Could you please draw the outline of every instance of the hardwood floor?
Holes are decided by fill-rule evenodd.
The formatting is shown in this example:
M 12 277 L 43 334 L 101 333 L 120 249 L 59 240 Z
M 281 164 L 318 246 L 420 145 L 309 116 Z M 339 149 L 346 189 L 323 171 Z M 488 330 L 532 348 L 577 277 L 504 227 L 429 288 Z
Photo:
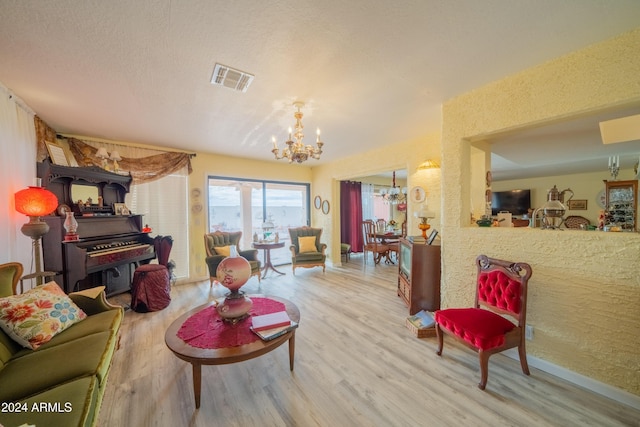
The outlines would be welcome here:
M 144 314 L 127 311 L 121 332 L 121 347 L 115 355 L 99 419 L 99 426 L 458 426 L 640 426 L 640 411 L 607 399 L 533 368 L 530 377 L 523 375 L 518 361 L 502 355 L 491 356 L 487 391 L 478 390 L 479 370 L 476 354 L 446 338 L 443 357 L 436 356 L 436 338 L 415 339 L 404 325 L 408 311 L 396 294 L 396 267 L 387 265 L 362 264 L 362 255 L 354 254 L 348 264 L 338 268 L 297 269 L 294 277 L 289 266 L 280 267 L 286 276 L 272 275 L 263 280 L 259 290 L 257 278 L 252 278 L 243 288 L 246 292 L 280 296 L 292 300 L 301 310 L 301 321 L 296 336 L 295 370 L 290 373 L 287 345 L 258 358 L 236 364 L 202 367 L 202 404 L 198 411 L 194 406 L 191 365 L 174 356 L 164 343 L 164 332 L 172 321 L 187 310 L 224 294 L 225 289 L 219 286 L 210 292 L 208 282 L 174 286 L 171 305 L 163 311 Z M 116 302 L 128 299 L 126 294 L 111 299 Z

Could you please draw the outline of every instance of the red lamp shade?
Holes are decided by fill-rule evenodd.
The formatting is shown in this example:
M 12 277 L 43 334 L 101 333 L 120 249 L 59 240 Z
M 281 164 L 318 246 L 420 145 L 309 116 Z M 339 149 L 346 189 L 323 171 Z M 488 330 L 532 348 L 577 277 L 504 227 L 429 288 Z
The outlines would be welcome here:
M 17 211 L 28 216 L 41 216 L 46 215 L 54 211 L 58 205 L 58 200 L 55 194 L 41 187 L 29 187 L 29 188 L 19 191 L 15 195 L 15 207 Z

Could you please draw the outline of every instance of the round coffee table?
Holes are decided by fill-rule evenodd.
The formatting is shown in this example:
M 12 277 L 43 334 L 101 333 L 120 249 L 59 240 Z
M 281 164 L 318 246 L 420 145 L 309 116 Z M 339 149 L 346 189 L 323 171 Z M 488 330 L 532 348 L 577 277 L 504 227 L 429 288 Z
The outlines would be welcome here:
M 179 358 L 192 364 L 194 395 L 196 408 L 200 408 L 201 386 L 201 365 L 218 365 L 234 363 L 256 358 L 273 350 L 288 341 L 289 345 L 289 358 L 290 370 L 293 371 L 294 367 L 295 341 L 295 328 L 281 336 L 269 341 L 257 340 L 249 344 L 238 346 L 210 349 L 197 348 L 190 345 L 177 336 L 178 331 L 185 321 L 198 312 L 216 304 L 214 301 L 195 308 L 183 314 L 170 325 L 165 334 L 165 342 L 168 348 Z M 283 303 L 291 321 L 300 322 L 300 313 L 295 304 L 288 300 L 273 296 L 266 297 L 259 296 Z

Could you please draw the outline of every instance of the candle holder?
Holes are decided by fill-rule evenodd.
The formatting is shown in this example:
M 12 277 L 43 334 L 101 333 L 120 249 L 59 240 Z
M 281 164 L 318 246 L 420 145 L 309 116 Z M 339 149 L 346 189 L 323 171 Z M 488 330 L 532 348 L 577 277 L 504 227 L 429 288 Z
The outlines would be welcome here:
M 609 159 L 609 163 L 608 168 L 612 178 L 612 180 L 616 181 L 619 173 L 620 165 L 619 160 L 619 156 L 610 156 Z

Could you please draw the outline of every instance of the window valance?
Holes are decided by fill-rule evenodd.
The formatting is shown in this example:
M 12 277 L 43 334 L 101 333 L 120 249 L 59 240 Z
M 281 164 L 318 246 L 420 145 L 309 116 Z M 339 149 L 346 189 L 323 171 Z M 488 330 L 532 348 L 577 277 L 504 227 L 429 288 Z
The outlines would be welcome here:
M 123 157 L 118 162 L 121 170 L 129 172 L 133 179 L 133 184 L 139 184 L 156 180 L 181 170 L 186 167 L 189 174 L 193 173 L 190 160 L 191 155 L 187 153 L 171 152 L 164 153 L 143 157 L 134 158 L 128 157 Z M 71 154 L 72 154 L 80 166 L 101 166 L 103 160 L 96 156 L 98 149 L 76 138 L 68 138 L 67 140 Z

